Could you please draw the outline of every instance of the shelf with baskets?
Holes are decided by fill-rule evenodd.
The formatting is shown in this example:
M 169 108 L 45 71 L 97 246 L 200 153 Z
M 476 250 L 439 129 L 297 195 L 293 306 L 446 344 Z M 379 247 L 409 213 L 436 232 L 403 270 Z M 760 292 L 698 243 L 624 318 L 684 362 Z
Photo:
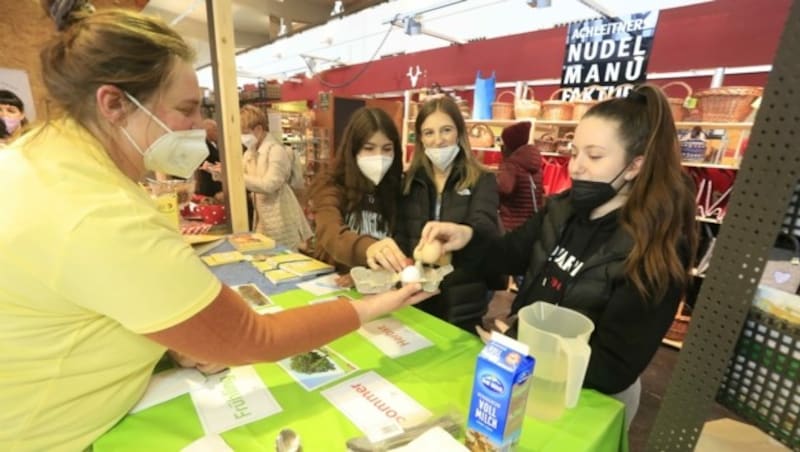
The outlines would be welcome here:
M 680 348 L 691 319 L 691 308 L 702 284 L 705 273 L 711 262 L 716 235 L 724 221 L 728 200 L 731 194 L 742 158 L 747 146 L 753 122 L 736 121 L 732 122 L 710 121 L 682 121 L 675 124 L 680 134 L 688 130 L 703 130 L 702 152 L 694 156 L 681 140 L 683 160 L 682 164 L 694 180 L 697 191 L 696 200 L 697 208 L 696 219 L 702 226 L 701 238 L 697 256 L 699 266 L 692 271 L 693 281 L 692 288 L 687 294 L 686 303 L 681 304 L 671 327 L 663 343 L 668 346 Z
M 314 176 L 325 168 L 331 160 L 332 156 L 331 150 L 330 129 L 323 127 L 309 127 L 306 132 L 305 175 L 307 186 L 313 180 Z

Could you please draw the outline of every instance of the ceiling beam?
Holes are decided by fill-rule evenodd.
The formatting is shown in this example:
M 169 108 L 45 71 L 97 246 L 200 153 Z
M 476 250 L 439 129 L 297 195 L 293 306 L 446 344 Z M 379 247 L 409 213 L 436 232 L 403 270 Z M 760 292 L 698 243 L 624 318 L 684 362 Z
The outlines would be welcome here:
M 204 22 L 188 17 L 184 17 L 179 23 L 173 26 L 182 36 L 200 41 L 208 41 L 208 25 Z M 268 27 L 265 23 L 264 33 L 247 32 L 239 31 L 234 33 L 235 44 L 238 48 L 259 46 L 264 44 L 269 41 L 269 32 Z M 179 16 L 173 12 L 150 6 L 148 9 L 148 13 L 157 15 L 168 22 Z

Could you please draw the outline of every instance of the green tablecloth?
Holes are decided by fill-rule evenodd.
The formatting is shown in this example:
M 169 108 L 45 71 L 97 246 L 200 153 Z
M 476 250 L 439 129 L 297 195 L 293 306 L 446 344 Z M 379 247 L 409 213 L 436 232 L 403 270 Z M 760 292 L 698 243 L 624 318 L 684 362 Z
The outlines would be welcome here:
M 360 367 L 359 373 L 373 370 L 400 388 L 436 415 L 454 411 L 466 420 L 476 358 L 483 345 L 476 337 L 414 308 L 406 308 L 392 315 L 434 342 L 433 346 L 396 359 L 389 359 L 358 333 L 354 333 L 332 342 L 329 346 Z M 221 436 L 236 451 L 274 450 L 274 440 L 281 429 L 290 427 L 300 434 L 305 451 L 344 451 L 346 439 L 364 435 L 320 394 L 320 389 L 308 393 L 276 364 L 260 364 L 254 366 L 284 411 L 259 421 L 225 432 Z M 620 402 L 591 390 L 583 390 L 579 405 L 554 422 L 546 423 L 526 417 L 518 451 L 628 451 L 628 443 L 624 425 L 624 407 Z M 94 451 L 176 451 L 205 435 L 190 398 L 188 394 L 126 417 L 94 444 Z M 272 296 L 275 302 L 285 307 L 303 305 L 315 297 L 299 289 Z

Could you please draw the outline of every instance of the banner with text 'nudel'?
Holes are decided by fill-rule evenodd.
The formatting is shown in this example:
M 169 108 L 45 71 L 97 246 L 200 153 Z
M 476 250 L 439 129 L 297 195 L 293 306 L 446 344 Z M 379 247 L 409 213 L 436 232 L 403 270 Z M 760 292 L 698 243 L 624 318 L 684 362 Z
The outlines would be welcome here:
M 570 24 L 568 30 L 564 65 L 562 71 L 561 86 L 566 89 L 562 92 L 562 100 L 570 100 L 584 97 L 582 93 L 589 93 L 594 99 L 601 98 L 615 97 L 626 93 L 616 93 L 614 88 L 621 85 L 643 83 L 646 79 L 646 69 L 658 18 L 658 10 L 621 16 L 613 19 L 605 18 L 596 18 Z M 598 91 L 597 86 L 606 88 Z M 586 90 L 589 86 L 595 89 Z

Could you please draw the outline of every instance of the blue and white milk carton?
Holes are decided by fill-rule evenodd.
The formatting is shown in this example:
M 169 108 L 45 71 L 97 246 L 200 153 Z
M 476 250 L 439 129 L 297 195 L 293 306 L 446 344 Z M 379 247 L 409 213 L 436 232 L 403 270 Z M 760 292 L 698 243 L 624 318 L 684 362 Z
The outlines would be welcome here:
M 518 443 L 525 414 L 525 407 L 535 362 L 534 358 L 528 356 L 528 346 L 500 334 L 492 333 L 492 337 L 478 356 L 467 423 L 466 444 L 471 452 L 500 452 L 511 451 Z

